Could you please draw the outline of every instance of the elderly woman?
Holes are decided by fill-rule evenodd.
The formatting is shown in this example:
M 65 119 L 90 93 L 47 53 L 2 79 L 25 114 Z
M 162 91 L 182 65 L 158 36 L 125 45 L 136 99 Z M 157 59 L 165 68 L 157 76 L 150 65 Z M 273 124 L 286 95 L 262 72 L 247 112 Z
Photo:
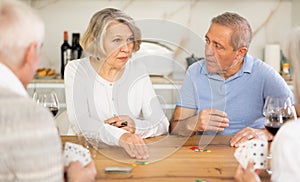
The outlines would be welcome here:
M 83 132 L 91 132 L 96 133 L 100 140 L 109 145 L 119 145 L 124 148 L 130 156 L 140 159 L 144 159 L 148 157 L 148 151 L 142 138 L 151 137 L 168 133 L 169 122 L 163 112 L 153 89 L 151 81 L 144 66 L 138 61 L 129 60 L 133 53 L 139 50 L 141 39 L 141 34 L 139 29 L 134 23 L 133 19 L 119 10 L 111 8 L 107 8 L 95 13 L 91 19 L 86 31 L 81 40 L 81 45 L 87 57 L 70 62 L 66 68 L 65 79 L 66 93 L 68 113 L 70 121 L 74 123 L 77 129 Z
M 300 155 L 296 153 L 300 150 L 300 132 L 300 119 L 294 122 L 289 122 L 283 125 L 278 132 L 274 138 L 271 148 L 272 157 L 271 162 L 272 173 L 271 180 L 275 182 L 284 181 L 300 181 L 300 176 L 299 172 L 300 166 Z M 286 40 L 283 51 L 285 56 L 291 61 L 293 67 L 294 81 L 294 91 L 297 105 L 295 106 L 299 105 L 300 99 L 300 38 L 300 27 L 299 27 L 292 30 Z M 250 162 L 246 170 L 239 166 L 236 172 L 235 179 L 240 182 L 253 182 L 260 181 L 258 176 L 253 169 L 253 163 Z M 297 110 L 300 107 L 296 107 Z

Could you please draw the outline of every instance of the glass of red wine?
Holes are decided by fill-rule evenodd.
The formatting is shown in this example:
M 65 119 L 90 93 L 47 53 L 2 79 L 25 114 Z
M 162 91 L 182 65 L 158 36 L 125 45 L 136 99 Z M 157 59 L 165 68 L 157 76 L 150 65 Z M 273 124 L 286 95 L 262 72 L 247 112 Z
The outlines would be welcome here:
M 47 92 L 39 93 L 35 92 L 33 96 L 33 100 L 37 103 L 49 109 L 49 110 L 55 118 L 59 110 L 59 102 L 57 96 L 55 92 Z
M 290 97 L 280 98 L 274 97 L 270 97 L 269 95 L 266 100 L 264 108 L 265 122 L 264 124 L 266 129 L 274 136 L 275 136 L 280 127 L 287 121 L 296 120 L 297 118 L 295 109 L 291 101 Z
M 266 100 L 264 107 L 265 122 L 264 124 L 266 129 L 274 136 L 275 136 L 278 131 L 283 124 L 289 121 L 292 121 L 297 119 L 296 111 L 295 110 L 294 106 L 291 101 L 291 98 L 289 97 L 277 98 L 279 97 L 272 97 L 268 96 Z M 272 175 L 272 170 L 269 168 L 267 168 L 267 172 Z M 271 152 L 267 157 L 267 159 L 271 159 L 272 157 Z

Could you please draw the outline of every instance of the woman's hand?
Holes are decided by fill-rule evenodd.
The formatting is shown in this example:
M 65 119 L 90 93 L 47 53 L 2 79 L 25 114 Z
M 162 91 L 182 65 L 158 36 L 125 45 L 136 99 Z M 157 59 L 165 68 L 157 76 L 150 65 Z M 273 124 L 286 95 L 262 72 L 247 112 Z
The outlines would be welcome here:
M 122 115 L 120 116 L 116 116 L 105 121 L 106 124 L 109 124 L 119 128 L 121 128 L 133 134 L 134 134 L 136 130 L 135 125 L 135 123 L 133 119 L 126 115 Z
M 139 135 L 128 133 L 124 133 L 120 138 L 119 143 L 122 148 L 127 152 L 130 157 L 142 160 L 149 158 L 149 153 L 148 149 L 143 140 L 141 136 Z

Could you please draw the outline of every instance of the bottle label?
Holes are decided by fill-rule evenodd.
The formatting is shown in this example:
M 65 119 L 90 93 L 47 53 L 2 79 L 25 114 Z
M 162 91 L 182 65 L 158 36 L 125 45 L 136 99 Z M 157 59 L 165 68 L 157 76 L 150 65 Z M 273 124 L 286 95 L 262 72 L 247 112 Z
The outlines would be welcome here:
M 72 59 L 78 59 L 79 58 L 78 51 L 77 50 L 73 50 L 72 53 Z
M 67 50 L 63 51 L 63 60 L 64 58 L 63 63 L 66 64 L 67 62 Z
M 65 64 L 67 64 L 71 59 L 71 49 L 68 49 L 65 51 L 66 55 L 66 60 Z
M 283 66 L 283 73 L 285 74 L 289 74 L 289 69 L 290 65 L 288 63 L 284 63 Z

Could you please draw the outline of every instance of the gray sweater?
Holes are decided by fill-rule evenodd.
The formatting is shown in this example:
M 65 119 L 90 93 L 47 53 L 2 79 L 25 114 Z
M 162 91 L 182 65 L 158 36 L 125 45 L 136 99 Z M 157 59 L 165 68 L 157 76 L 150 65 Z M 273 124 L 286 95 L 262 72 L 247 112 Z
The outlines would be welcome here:
M 28 181 L 32 182 L 51 181 L 63 181 L 63 169 L 61 144 L 57 129 L 51 113 L 44 108 L 35 104 L 30 98 L 26 98 L 16 94 L 4 88 L 0 88 L 0 181 Z

